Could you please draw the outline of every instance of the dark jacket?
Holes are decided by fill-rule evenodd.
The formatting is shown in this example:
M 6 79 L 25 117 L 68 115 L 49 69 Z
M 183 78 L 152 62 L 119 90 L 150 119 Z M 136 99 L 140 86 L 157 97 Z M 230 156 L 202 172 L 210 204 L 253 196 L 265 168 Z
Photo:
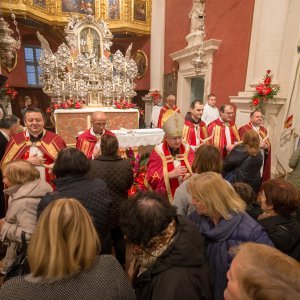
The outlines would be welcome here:
M 265 229 L 276 248 L 288 255 L 300 261 L 300 224 L 294 220 L 290 218 L 284 216 L 278 215 L 276 216 L 272 216 L 262 219 L 258 221 Z
M 204 248 L 204 240 L 202 236 L 193 225 L 189 223 L 182 217 L 178 216 L 176 219 L 177 223 L 177 232 L 174 240 L 167 250 L 160 256 L 157 259 L 153 266 L 138 276 L 134 284 L 137 299 L 146 300 L 159 300 L 163 299 L 170 300 L 178 300 L 187 299 L 192 300 L 211 299 L 211 278 L 207 260 Z
M 251 217 L 246 213 L 231 213 L 229 220 L 222 218 L 216 226 L 208 216 L 200 215 L 195 211 L 186 217 L 193 222 L 201 233 L 205 236 L 207 243 L 207 252 L 209 261 L 213 272 L 214 286 L 214 299 L 216 300 L 223 299 L 224 290 L 225 290 L 227 282 L 226 274 L 230 266 L 233 257 L 232 256 L 229 251 L 230 248 L 244 242 L 251 242 L 260 243 L 273 246 L 271 241 L 262 227 Z
M 122 159 L 119 155 L 111 156 L 104 156 L 100 155 L 95 159 L 91 161 L 91 169 L 87 175 L 88 177 L 93 178 L 99 178 L 103 180 L 107 185 L 110 190 L 110 197 L 112 201 L 111 224 L 113 226 L 118 226 L 119 220 L 119 212 L 120 204 L 123 200 L 128 198 L 128 192 L 133 182 L 133 172 L 128 159 Z
M 86 208 L 92 218 L 101 242 L 101 253 L 110 254 L 112 245 L 111 246 L 110 227 L 109 218 L 111 211 L 111 200 L 107 186 L 101 179 L 90 179 L 78 174 L 77 176 L 65 177 L 58 178 L 54 180 L 57 189 L 55 192 L 46 194 L 41 200 L 38 206 L 38 218 L 46 206 L 55 200 L 66 197 L 72 197 L 80 201 L 82 205 Z
M 5 199 L 3 191 L 4 189 L 3 178 L 1 168 L 0 171 L 0 218 L 6 217 L 5 216 Z M 0 161 L 1 161 L 4 155 L 8 141 L 1 131 L 0 132 Z
M 223 176 L 225 177 L 227 173 L 235 170 L 235 177 L 234 182 L 243 182 L 249 184 L 257 194 L 259 190 L 261 182 L 261 175 L 260 171 L 263 163 L 263 157 L 259 149 L 257 155 L 253 156 L 249 155 L 244 145 L 242 144 L 235 147 L 229 154 L 226 158 L 223 163 Z

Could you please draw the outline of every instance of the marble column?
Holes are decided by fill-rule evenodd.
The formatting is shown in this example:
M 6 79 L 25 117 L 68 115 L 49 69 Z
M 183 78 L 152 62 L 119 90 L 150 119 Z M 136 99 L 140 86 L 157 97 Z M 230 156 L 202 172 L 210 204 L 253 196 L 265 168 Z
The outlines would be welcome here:
M 163 84 L 164 65 L 165 37 L 165 22 L 166 4 L 166 0 L 152 0 L 152 10 L 151 33 L 151 47 L 150 52 L 151 50 L 150 59 L 150 91 L 158 90 L 162 94 Z

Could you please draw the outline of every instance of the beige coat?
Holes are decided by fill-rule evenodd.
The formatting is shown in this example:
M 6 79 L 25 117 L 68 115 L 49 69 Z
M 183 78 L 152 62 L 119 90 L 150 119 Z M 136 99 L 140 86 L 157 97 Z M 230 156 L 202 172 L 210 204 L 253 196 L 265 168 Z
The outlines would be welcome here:
M 299 189 L 300 189 L 300 147 L 298 147 L 294 152 L 291 157 L 289 161 L 289 165 L 293 170 L 287 177 L 287 181 L 293 184 Z
M 16 185 L 4 190 L 4 193 L 10 196 L 8 210 L 5 217 L 5 222 L 0 233 L 1 237 L 1 241 L 7 240 L 13 242 L 21 242 L 21 234 L 23 230 L 26 234 L 26 237 L 28 240 L 33 233 L 36 225 L 37 217 L 37 207 L 41 199 L 47 192 L 51 192 L 52 188 L 44 179 L 40 179 L 21 185 Z

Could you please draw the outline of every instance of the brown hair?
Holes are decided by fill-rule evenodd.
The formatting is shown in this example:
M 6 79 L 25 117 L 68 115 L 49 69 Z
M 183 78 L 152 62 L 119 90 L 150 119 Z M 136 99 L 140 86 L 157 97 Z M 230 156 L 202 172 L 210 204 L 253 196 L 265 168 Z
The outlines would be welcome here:
M 236 182 L 232 183 L 232 186 L 236 192 L 241 198 L 241 199 L 245 201 L 247 205 L 248 205 L 256 201 L 256 194 L 253 189 L 250 185 L 243 182 Z
M 9 162 L 2 167 L 2 171 L 6 178 L 14 185 L 20 184 L 24 184 L 35 180 L 40 178 L 40 174 L 38 170 L 29 162 L 24 160 L 17 160 Z
M 292 184 L 282 180 L 276 179 L 273 179 L 266 181 L 262 184 L 261 191 L 264 191 L 266 198 L 266 203 L 269 205 L 273 205 L 273 210 L 277 213 L 282 215 L 289 216 L 299 207 L 300 203 L 300 197 L 299 192 Z
M 233 250 L 238 253 L 235 259 L 238 259 L 237 278 L 241 293 L 242 299 L 257 300 L 290 300 L 299 299 L 300 291 L 300 265 L 297 261 L 278 250 L 269 246 L 261 244 L 247 242 L 240 245 Z
M 192 171 L 195 173 L 201 173 L 209 171 L 212 171 L 217 173 L 221 173 L 222 169 L 222 160 L 220 152 L 217 148 L 212 145 L 201 145 L 196 151 L 194 160 L 192 166 Z
M 101 143 L 100 146 L 101 150 L 101 154 L 107 156 L 113 155 L 117 155 L 119 147 L 118 141 L 116 137 L 117 136 L 110 135 L 106 134 L 108 135 L 104 135 L 101 139 Z
M 71 198 L 63 198 L 52 202 L 47 206 L 38 221 L 36 229 L 30 241 L 28 251 L 28 259 L 31 271 L 34 277 L 40 276 L 47 279 L 60 278 L 81 271 L 88 269 L 94 262 L 99 249 L 99 241 L 98 236 L 91 219 L 88 213 L 78 200 Z
M 255 130 L 251 129 L 246 131 L 243 138 L 243 144 L 244 144 L 247 151 L 251 156 L 255 156 L 260 153 L 260 139 L 258 134 Z
M 204 172 L 206 173 L 197 174 L 193 175 L 188 181 L 188 191 L 189 193 L 195 201 L 203 203 L 206 206 L 209 217 L 222 217 L 227 220 L 231 218 L 230 214 L 234 212 L 237 213 L 244 213 L 246 205 L 244 201 L 242 201 L 231 186 L 223 179 L 221 175 L 213 172 Z

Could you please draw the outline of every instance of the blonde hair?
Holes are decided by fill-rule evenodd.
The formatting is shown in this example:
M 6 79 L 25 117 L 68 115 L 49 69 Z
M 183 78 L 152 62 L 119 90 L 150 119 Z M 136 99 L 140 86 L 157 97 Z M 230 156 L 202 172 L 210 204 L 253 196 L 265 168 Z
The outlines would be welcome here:
M 251 156 L 255 156 L 260 153 L 260 139 L 258 134 L 255 130 L 251 129 L 246 131 L 243 138 L 243 142 L 247 151 Z
M 40 174 L 38 170 L 29 162 L 24 160 L 16 160 L 8 163 L 3 166 L 2 167 L 2 171 L 6 178 L 10 181 L 12 185 L 23 184 L 33 181 L 40 178 Z
M 258 300 L 292 300 L 300 298 L 300 265 L 297 261 L 274 248 L 262 244 L 250 243 L 248 242 L 235 247 L 239 261 L 237 272 L 238 274 L 237 278 L 243 299 Z
M 82 205 L 76 199 L 70 198 L 62 198 L 49 204 L 41 216 L 37 224 L 36 230 L 31 239 L 28 251 L 28 258 L 30 269 L 35 277 L 40 276 L 47 279 L 56 278 L 61 278 L 70 274 L 88 269 L 94 262 L 100 246 L 98 236 L 91 219 L 88 213 Z
M 191 195 L 194 200 L 202 203 L 206 206 L 207 212 L 209 217 L 222 217 L 227 220 L 230 219 L 230 214 L 234 212 L 237 213 L 244 213 L 246 205 L 236 193 L 232 187 L 223 179 L 221 175 L 213 172 L 204 172 L 206 173 L 197 174 L 193 175 L 189 180 L 188 185 L 188 191 Z

